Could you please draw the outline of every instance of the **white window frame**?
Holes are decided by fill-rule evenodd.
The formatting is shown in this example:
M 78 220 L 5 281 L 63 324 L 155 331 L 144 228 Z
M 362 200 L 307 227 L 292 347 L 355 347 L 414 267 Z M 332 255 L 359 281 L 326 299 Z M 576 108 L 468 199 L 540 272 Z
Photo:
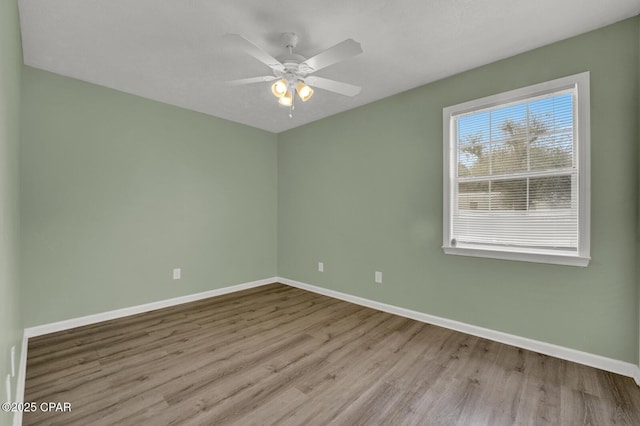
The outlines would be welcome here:
M 447 254 L 565 265 L 587 267 L 590 259 L 590 128 L 589 71 L 577 74 L 447 107 L 443 109 L 443 131 L 444 135 L 443 158 L 443 251 Z M 539 96 L 568 89 L 575 89 L 576 94 L 574 106 L 574 134 L 577 142 L 576 147 L 578 171 L 578 245 L 576 253 L 540 249 L 516 248 L 504 246 L 462 246 L 451 243 L 452 218 L 454 202 L 454 188 L 457 170 L 457 148 L 455 118 L 459 115 L 522 101 Z

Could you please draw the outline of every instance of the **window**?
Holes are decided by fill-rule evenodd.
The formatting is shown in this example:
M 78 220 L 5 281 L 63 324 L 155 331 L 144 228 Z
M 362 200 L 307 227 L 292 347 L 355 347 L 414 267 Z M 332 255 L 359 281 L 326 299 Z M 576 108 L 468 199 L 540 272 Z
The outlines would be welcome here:
M 444 139 L 444 216 L 443 249 L 447 254 L 451 254 L 580 266 L 587 266 L 589 259 L 589 76 L 588 72 L 444 108 L 443 113 Z

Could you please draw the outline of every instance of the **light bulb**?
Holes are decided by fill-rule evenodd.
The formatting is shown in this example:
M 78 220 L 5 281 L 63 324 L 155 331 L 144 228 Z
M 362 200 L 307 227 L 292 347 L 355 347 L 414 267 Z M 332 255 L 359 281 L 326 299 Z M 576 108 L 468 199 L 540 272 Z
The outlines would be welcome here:
M 293 95 L 291 92 L 287 92 L 282 96 L 280 97 L 278 101 L 279 103 L 280 104 L 284 106 L 292 106 L 293 102 Z
M 298 95 L 303 102 L 305 102 L 310 99 L 313 94 L 313 89 L 304 83 L 303 82 L 299 82 L 296 87 L 296 92 L 297 90 Z
M 272 91 L 273 95 L 279 98 L 283 97 L 287 92 L 288 88 L 288 84 L 286 80 L 282 79 L 277 81 L 272 85 Z

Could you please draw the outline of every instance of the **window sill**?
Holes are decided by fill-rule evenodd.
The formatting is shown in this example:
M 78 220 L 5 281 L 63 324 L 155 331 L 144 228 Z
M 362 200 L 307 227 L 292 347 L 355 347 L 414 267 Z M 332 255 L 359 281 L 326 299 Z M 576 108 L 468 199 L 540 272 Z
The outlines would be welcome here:
M 590 261 L 590 257 L 575 255 L 526 252 L 518 252 L 494 250 L 477 248 L 453 247 L 442 246 L 443 250 L 445 254 L 477 257 L 507 260 L 512 260 L 539 263 L 554 264 L 570 266 L 587 267 Z

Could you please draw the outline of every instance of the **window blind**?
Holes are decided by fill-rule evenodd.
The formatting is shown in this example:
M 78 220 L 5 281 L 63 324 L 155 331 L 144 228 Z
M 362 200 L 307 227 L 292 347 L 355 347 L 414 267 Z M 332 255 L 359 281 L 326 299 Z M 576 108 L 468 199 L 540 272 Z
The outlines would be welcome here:
M 452 246 L 468 245 L 501 246 L 577 251 L 579 234 L 578 221 L 578 170 L 575 119 L 575 89 L 569 89 L 529 99 L 454 116 L 455 147 L 457 162 L 452 196 L 451 241 Z

